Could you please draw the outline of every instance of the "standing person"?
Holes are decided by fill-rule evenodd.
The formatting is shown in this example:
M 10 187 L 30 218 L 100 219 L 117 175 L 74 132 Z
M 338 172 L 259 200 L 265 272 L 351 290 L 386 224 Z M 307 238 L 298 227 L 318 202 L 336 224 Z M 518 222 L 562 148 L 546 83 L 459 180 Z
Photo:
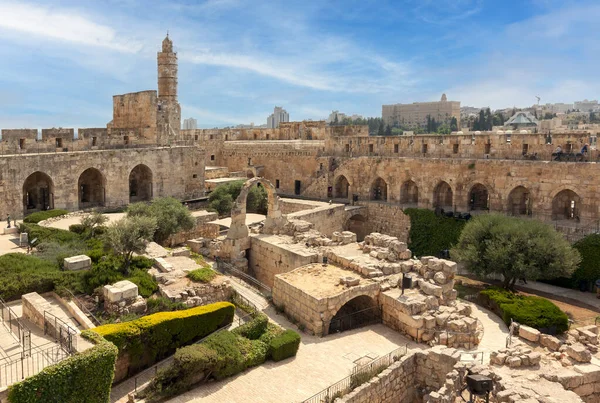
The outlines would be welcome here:
M 561 145 L 558 145 L 555 150 L 553 154 L 552 154 L 555 158 L 556 156 L 555 160 L 559 160 L 562 155 L 562 149 Z
M 7 218 L 6 218 L 8 226 L 7 227 L 7 228 L 11 228 L 10 216 L 11 215 L 7 214 Z

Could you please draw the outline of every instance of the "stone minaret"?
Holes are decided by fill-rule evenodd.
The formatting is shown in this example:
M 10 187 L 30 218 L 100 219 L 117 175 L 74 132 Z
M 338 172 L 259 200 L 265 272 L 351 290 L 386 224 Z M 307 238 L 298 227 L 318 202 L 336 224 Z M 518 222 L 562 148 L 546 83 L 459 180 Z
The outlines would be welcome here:
M 177 101 L 177 73 L 178 69 L 177 58 L 177 54 L 173 52 L 173 44 L 168 35 L 168 33 L 162 44 L 162 52 L 158 52 L 157 56 L 158 66 L 158 97 L 165 100 L 170 100 Z
M 157 140 L 158 144 L 171 144 L 178 136 L 180 132 L 181 122 L 181 110 L 177 98 L 177 93 L 178 81 L 177 76 L 178 70 L 177 55 L 173 50 L 173 44 L 167 33 L 166 37 L 162 43 L 162 51 L 157 54 L 158 73 Z

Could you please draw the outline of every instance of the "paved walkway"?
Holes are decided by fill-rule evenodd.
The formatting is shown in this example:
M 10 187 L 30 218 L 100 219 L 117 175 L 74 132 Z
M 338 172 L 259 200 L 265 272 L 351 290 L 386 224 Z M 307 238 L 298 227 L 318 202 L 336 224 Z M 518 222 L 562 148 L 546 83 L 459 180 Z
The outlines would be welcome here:
M 492 312 L 478 305 L 464 301 L 461 302 L 468 303 L 472 308 L 472 316 L 479 320 L 483 324 L 484 331 L 482 339 L 476 349 L 477 351 L 482 353 L 484 363 L 489 363 L 490 352 L 506 347 L 506 338 L 509 333 L 508 329 L 504 322 L 496 315 Z M 466 353 L 462 358 L 467 361 L 470 360 L 467 356 L 470 354 Z M 472 358 L 475 360 L 481 360 L 481 355 Z
M 580 303 L 587 305 L 587 307 L 600 312 L 600 299 L 596 298 L 596 294 L 591 292 L 584 292 L 572 289 L 555 286 L 544 283 L 532 281 L 528 281 L 526 285 L 518 284 L 515 287 L 519 290 L 542 296 L 559 299 L 569 303 L 575 304 Z

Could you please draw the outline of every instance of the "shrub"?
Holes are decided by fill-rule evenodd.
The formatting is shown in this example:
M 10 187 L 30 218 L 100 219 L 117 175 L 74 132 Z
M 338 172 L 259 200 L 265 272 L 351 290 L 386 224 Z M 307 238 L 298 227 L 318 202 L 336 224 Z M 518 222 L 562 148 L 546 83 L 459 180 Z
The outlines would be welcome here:
M 244 181 L 237 181 L 231 183 L 220 185 L 209 195 L 209 206 L 212 210 L 217 211 L 220 216 L 228 215 L 230 212 L 234 202 L 239 195 L 244 184 Z M 247 212 L 251 213 L 266 214 L 268 208 L 267 193 L 264 187 L 260 187 L 256 186 L 251 188 L 247 197 Z
M 590 282 L 596 281 L 600 276 L 600 234 L 593 234 L 585 237 L 574 244 L 574 248 L 578 250 L 582 259 L 578 267 L 572 277 L 575 280 L 584 280 Z
M 274 324 L 275 323 L 268 322 L 267 325 L 265 332 L 259 337 L 259 340 L 266 344 L 268 346 L 274 338 L 280 335 L 284 332 L 284 329 L 279 326 Z
M 64 215 L 68 214 L 68 211 L 59 209 L 50 210 L 33 213 L 24 218 L 23 223 L 34 223 L 36 224 L 47 219 Z
M 503 321 L 509 326 L 511 319 L 521 324 L 535 328 L 548 333 L 554 333 L 552 329 L 556 328 L 556 332 L 561 333 L 568 330 L 568 316 L 558 308 L 555 304 L 548 300 L 540 297 L 532 296 L 524 296 L 515 294 L 509 291 L 497 288 L 490 288 L 479 292 L 482 298 L 482 302 L 502 317 Z
M 87 250 L 85 243 L 81 241 L 77 241 L 73 242 L 60 244 L 56 242 L 44 242 L 37 245 L 35 255 L 36 256 L 51 263 L 56 264 L 58 268 L 62 268 L 64 259 L 71 256 L 85 254 Z
M 107 403 L 110 399 L 110 394 L 114 373 L 115 364 L 118 352 L 116 347 L 90 331 L 85 331 L 81 334 L 96 344 L 82 353 L 78 353 L 54 365 L 44 368 L 41 372 L 9 387 L 8 402 L 15 403 L 46 402 L 51 403 L 79 403 L 85 396 L 85 401 L 91 403 Z
M 462 230 L 465 224 L 465 220 L 441 216 L 437 216 L 434 211 L 425 209 L 410 208 L 403 210 L 410 218 L 411 226 L 409 236 L 409 247 L 414 256 L 424 256 L 429 255 L 438 256 L 442 250 L 449 250 L 453 245 L 457 243 Z
M 156 281 L 152 277 L 152 276 L 145 271 L 141 269 L 133 269 L 130 275 L 127 279 L 137 285 L 139 294 L 140 295 L 145 298 L 148 298 L 158 290 L 158 285 Z
M 117 345 L 120 354 L 128 354 L 130 358 L 130 373 L 153 363 L 171 353 L 177 348 L 190 343 L 198 339 L 206 336 L 225 324 L 231 323 L 234 315 L 234 305 L 227 302 L 221 302 L 179 311 L 155 313 L 126 323 L 103 325 L 92 330 Z
M 40 226 L 32 223 L 21 223 L 19 229 L 19 233 L 27 232 L 30 241 L 37 238 L 38 243 L 45 242 L 68 243 L 82 240 L 80 236 L 72 232 L 60 229 Z
M 246 369 L 244 357 L 238 345 L 239 337 L 228 331 L 221 331 L 208 337 L 202 344 L 217 353 L 218 359 L 217 366 L 213 369 L 213 373 L 216 379 L 222 379 L 229 376 L 234 375 Z
M 23 294 L 31 292 L 36 292 L 41 293 L 51 291 L 59 287 L 64 287 L 69 289 L 74 292 L 81 291 L 81 281 L 83 273 L 79 272 L 64 271 L 60 271 L 55 262 L 49 262 L 41 259 L 35 256 L 26 255 L 19 253 L 10 253 L 0 257 L 0 297 L 6 300 L 10 300 L 18 298 Z
M 73 224 L 68 227 L 69 231 L 81 235 L 86 231 L 86 227 L 84 225 L 80 224 Z
M 203 267 L 192 271 L 187 274 L 187 277 L 193 281 L 207 283 L 211 281 L 216 277 L 217 273 L 209 267 Z
M 301 338 L 299 334 L 294 331 L 288 329 L 281 334 L 273 338 L 270 343 L 269 348 L 269 356 L 275 361 L 279 361 L 296 355 L 300 342 Z
M 260 338 L 267 330 L 268 318 L 264 313 L 260 313 L 250 321 L 238 327 L 232 331 L 234 334 L 239 335 L 251 340 L 255 340 Z
M 119 268 L 122 264 L 122 262 L 117 256 L 109 255 L 105 259 L 101 259 L 96 263 L 92 263 L 92 268 L 83 275 L 83 286 L 86 293 L 92 294 L 96 288 L 123 280 L 126 277 L 120 272 Z
M 187 309 L 187 307 L 184 303 L 180 302 L 172 302 L 169 298 L 162 297 L 150 298 L 147 301 L 147 313 L 154 313 L 162 311 L 173 311 L 178 310 Z

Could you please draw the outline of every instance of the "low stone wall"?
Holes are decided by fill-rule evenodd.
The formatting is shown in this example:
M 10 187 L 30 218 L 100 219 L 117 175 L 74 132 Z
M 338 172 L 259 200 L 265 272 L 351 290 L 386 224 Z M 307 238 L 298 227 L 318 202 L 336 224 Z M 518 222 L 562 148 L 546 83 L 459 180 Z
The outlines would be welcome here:
M 294 213 L 288 214 L 288 219 L 303 220 L 313 224 L 313 229 L 329 237 L 335 232 L 343 230 L 343 227 L 347 216 L 344 204 L 326 204 L 307 210 L 299 211 Z
M 366 207 L 367 211 L 366 213 L 368 221 L 369 232 L 378 232 L 396 237 L 401 241 L 407 243 L 411 226 L 410 217 L 404 213 L 401 206 L 383 203 L 360 201 L 358 205 Z
M 95 325 L 77 305 L 73 300 L 67 301 L 54 292 L 51 292 L 52 297 L 58 300 L 84 329 L 91 329 L 96 327 Z
M 166 246 L 171 247 L 178 245 L 184 244 L 187 240 L 201 238 L 214 239 L 219 236 L 220 228 L 219 224 L 209 223 L 203 223 L 197 225 L 193 230 L 180 232 L 169 237 L 166 243 Z
M 424 352 L 417 352 L 411 353 L 396 362 L 376 376 L 336 402 L 355 403 L 365 403 L 378 402 L 382 403 L 411 402 L 419 402 L 424 394 L 440 389 L 445 383 L 447 375 L 460 360 L 460 353 L 453 349 L 442 349 L 437 348 Z
M 44 329 L 44 311 L 52 312 L 52 305 L 44 298 L 36 292 L 25 294 L 21 296 L 22 302 L 23 317 L 29 320 L 37 326 L 42 329 Z
M 307 200 L 303 200 L 286 198 L 280 198 L 280 209 L 283 214 L 289 214 L 301 211 L 312 209 L 319 206 L 324 203 L 323 202 Z
M 298 245 L 293 245 L 277 236 L 261 235 L 251 237 L 251 246 L 248 266 L 250 272 L 259 281 L 273 288 L 275 275 L 288 272 L 304 265 L 317 262 L 318 255 Z

